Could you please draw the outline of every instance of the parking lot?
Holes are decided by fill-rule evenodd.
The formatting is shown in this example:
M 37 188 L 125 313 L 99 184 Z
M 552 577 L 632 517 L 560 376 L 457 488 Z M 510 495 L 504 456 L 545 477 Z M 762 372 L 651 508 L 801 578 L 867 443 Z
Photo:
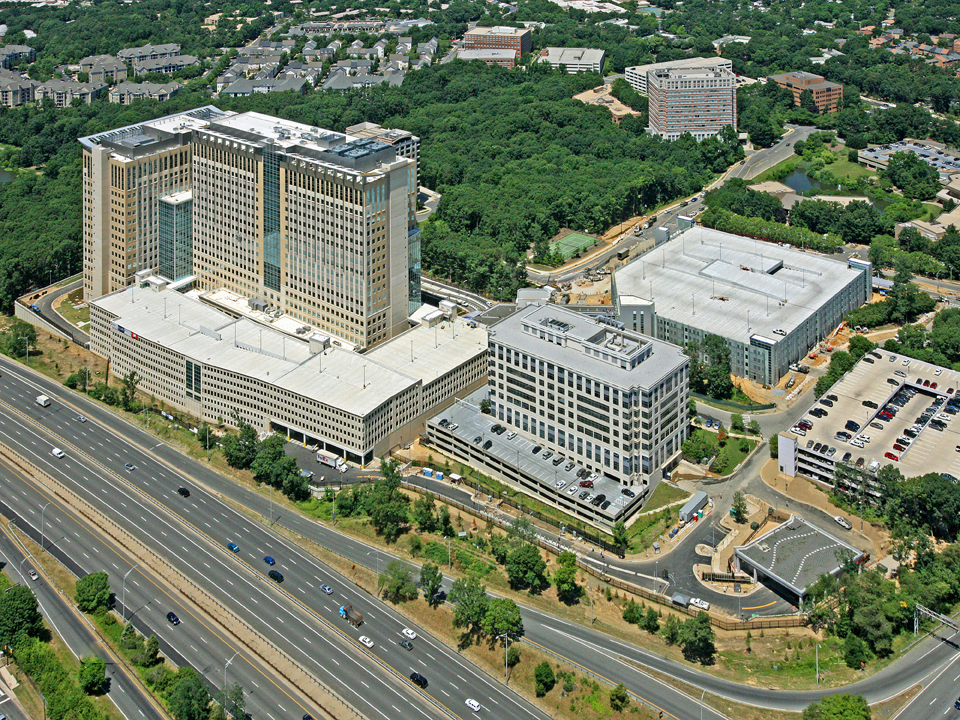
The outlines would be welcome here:
M 960 477 L 960 424 L 950 403 L 960 386 L 960 373 L 878 349 L 859 361 L 853 369 L 823 397 L 815 403 L 803 418 L 813 424 L 798 441 L 798 466 L 806 473 L 827 481 L 832 473 L 833 464 L 843 460 L 869 468 L 871 463 L 896 465 L 905 476 L 914 476 L 934 472 Z M 856 423 L 860 428 L 847 427 L 848 420 Z M 813 413 L 825 415 L 816 418 Z

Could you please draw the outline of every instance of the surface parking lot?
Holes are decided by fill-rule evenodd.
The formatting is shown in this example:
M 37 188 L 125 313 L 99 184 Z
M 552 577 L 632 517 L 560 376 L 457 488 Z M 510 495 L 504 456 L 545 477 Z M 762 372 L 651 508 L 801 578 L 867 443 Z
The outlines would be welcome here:
M 815 450 L 807 444 L 826 443 L 821 455 L 832 446 L 836 453 L 828 459 L 837 462 L 850 452 L 849 462 L 856 463 L 862 457 L 865 468 L 875 461 L 881 465 L 894 464 L 906 477 L 935 472 L 960 477 L 960 415 L 946 413 L 947 401 L 955 397 L 960 385 L 960 373 L 878 349 L 860 361 L 851 371 L 810 408 L 820 408 L 828 414 L 821 418 L 804 415 L 814 425 L 799 441 L 801 452 L 809 457 Z M 934 408 L 932 417 L 909 445 L 901 443 L 902 450 L 894 447 L 923 413 Z M 879 416 L 903 388 L 914 393 L 891 419 L 883 420 Z M 848 419 L 860 425 L 859 432 L 844 429 Z M 934 419 L 940 419 L 946 426 L 940 431 L 929 423 Z M 863 448 L 855 446 L 857 435 L 864 436 Z M 838 432 L 850 432 L 850 440 L 836 437 Z M 863 405 L 864 401 L 877 404 L 876 408 Z M 896 461 L 884 455 L 888 452 L 896 456 Z M 939 398 L 940 406 L 933 407 Z

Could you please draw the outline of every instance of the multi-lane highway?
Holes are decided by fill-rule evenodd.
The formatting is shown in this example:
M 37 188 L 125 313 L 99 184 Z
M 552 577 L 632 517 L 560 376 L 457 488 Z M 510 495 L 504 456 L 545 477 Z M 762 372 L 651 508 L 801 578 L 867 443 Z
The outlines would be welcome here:
M 30 375 L 4 358 L 0 398 L 54 434 L 56 441 L 8 407 L 0 407 L 0 440 L 32 458 L 41 468 L 85 491 L 90 502 L 112 509 L 131 527 L 137 529 L 197 582 L 217 588 L 237 613 L 371 717 L 391 716 L 391 706 L 409 708 L 403 715 L 435 717 L 439 711 L 388 680 L 372 661 L 364 663 L 352 641 L 362 632 L 374 640 L 373 654 L 405 674 L 414 668 L 428 677 L 433 698 L 463 717 L 465 697 L 480 699 L 484 712 L 497 717 L 546 717 L 537 710 L 403 619 L 389 607 L 352 589 L 351 584 L 304 552 L 217 500 L 220 494 L 266 517 L 269 501 L 185 457 L 96 404 L 69 393 L 48 380 Z M 698 717 L 701 711 L 694 699 L 649 678 L 622 658 L 656 669 L 715 694 L 764 707 L 798 711 L 822 694 L 816 692 L 790 693 L 747 687 L 715 678 L 584 627 L 526 607 L 522 610 L 527 638 L 626 687 L 676 718 Z M 953 648 L 930 640 L 890 668 L 849 688 L 874 702 L 894 695 L 954 660 Z M 276 521 L 362 565 L 388 562 L 390 556 L 298 515 L 282 512 Z M 131 612 L 148 613 L 152 629 L 176 640 L 185 627 L 164 628 L 165 607 L 152 608 L 160 601 L 150 590 L 127 601 Z M 189 661 L 214 679 L 232 652 L 225 646 Z M 340 622 L 335 609 L 346 600 L 367 616 L 367 622 L 358 632 Z M 290 600 L 278 595 L 279 588 L 266 579 L 265 554 L 277 559 Z M 412 653 L 396 644 L 405 625 L 420 633 Z M 251 715 L 281 720 L 268 705 L 251 707 Z M 108 569 L 117 588 L 123 564 L 113 568 L 107 562 L 88 569 Z M 310 618 L 310 612 L 328 620 L 344 634 L 329 631 Z M 167 506 L 198 530 L 194 534 L 159 506 Z M 55 399 L 48 409 L 32 402 L 40 391 Z M 48 454 L 54 441 L 69 455 L 59 461 Z M 175 492 L 182 484 L 191 487 L 191 498 L 180 498 Z M 335 593 L 328 597 L 318 591 L 320 583 L 330 583 Z M 236 557 L 221 546 L 234 541 L 241 547 Z M 287 698 L 279 699 L 288 716 L 292 709 Z M 75 420 L 78 411 L 90 418 L 86 424 Z M 187 644 L 198 651 L 206 638 Z M 131 473 L 123 469 L 128 461 L 137 467 Z M 720 717 L 707 708 L 703 717 Z M 904 719 L 927 715 L 907 714 Z

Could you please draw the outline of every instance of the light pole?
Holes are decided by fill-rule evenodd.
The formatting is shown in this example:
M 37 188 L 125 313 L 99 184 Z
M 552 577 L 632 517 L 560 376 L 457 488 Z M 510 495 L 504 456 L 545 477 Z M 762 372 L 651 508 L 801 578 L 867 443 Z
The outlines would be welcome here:
M 126 621 L 125 587 L 125 581 L 127 577 L 132 571 L 138 567 L 137 565 L 133 565 L 122 577 L 122 600 L 123 620 Z
M 700 703 L 700 716 L 701 720 L 703 720 L 703 702 L 705 695 L 706 690 L 705 688 L 701 696 Z
M 452 557 L 451 553 L 450 542 L 451 538 L 449 536 L 445 536 L 445 540 L 446 538 L 448 542 L 448 569 L 452 569 Z
M 240 653 L 238 651 L 225 663 L 224 668 L 224 675 L 223 692 L 226 693 L 227 683 L 227 669 L 233 661 Z
M 818 652 L 821 645 L 817 644 L 815 649 L 816 653 L 816 684 L 818 687 L 820 683 L 819 666 L 819 654 Z
M 655 593 L 659 594 L 659 584 L 658 563 L 658 559 L 655 563 Z
M 497 639 L 504 639 L 505 643 L 505 653 L 504 657 L 505 667 L 505 684 L 508 684 L 508 653 L 509 641 L 510 633 L 508 632 L 501 635 L 497 636 Z
M 25 336 L 18 336 L 18 340 L 21 339 L 25 340 L 25 361 L 28 366 L 29 364 L 29 338 Z
M 44 549 L 44 533 L 45 527 L 44 523 L 45 521 L 44 516 L 45 508 L 53 501 L 47 501 L 49 502 L 42 506 L 41 513 L 41 553 Z

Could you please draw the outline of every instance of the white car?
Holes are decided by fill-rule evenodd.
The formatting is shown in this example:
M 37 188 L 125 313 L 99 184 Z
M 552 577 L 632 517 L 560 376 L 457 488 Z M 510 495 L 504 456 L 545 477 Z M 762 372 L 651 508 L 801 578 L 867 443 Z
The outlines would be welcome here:
M 907 366 L 910 364 L 910 360 L 909 358 L 905 358 L 902 363 L 903 366 Z
M 946 413 L 939 413 L 936 418 L 946 421 L 952 420 L 952 416 Z
M 558 489 L 562 489 L 565 487 L 566 483 L 566 481 L 560 480 L 562 481 L 558 481 L 557 486 Z
M 806 435 L 806 431 L 801 428 L 797 427 L 793 427 L 792 429 L 791 427 L 791 432 L 799 436 L 804 436 Z
M 869 443 L 871 440 L 870 436 L 860 434 L 862 435 L 857 436 L 855 439 L 859 440 L 863 442 Z
M 374 643 L 369 637 L 365 636 L 359 636 L 359 642 L 368 648 L 374 648 Z
M 937 368 L 934 373 L 936 377 L 942 374 L 943 370 L 942 368 Z
M 860 448 L 864 448 L 864 444 L 861 440 L 855 439 L 851 440 L 849 444 L 854 447 Z
M 404 628 L 401 633 L 408 639 L 412 640 L 417 638 L 416 632 L 408 628 Z
M 517 433 L 515 431 L 511 431 L 506 434 L 506 438 L 508 439 L 512 439 L 516 437 Z
M 37 581 L 39 577 L 37 573 L 34 569 L 29 569 L 28 574 L 31 580 L 36 581 Z
M 710 606 L 710 603 L 699 598 L 694 597 L 690 601 L 690 605 L 705 611 L 709 610 Z
M 479 712 L 481 706 L 479 702 L 472 698 L 468 698 L 465 702 L 468 708 L 475 712 Z
M 54 457 L 61 458 L 65 457 L 65 453 L 60 449 L 58 448 L 53 448 L 51 452 L 51 453 Z
M 847 530 L 853 529 L 851 523 L 842 516 L 835 516 L 834 519 L 840 526 Z
M 574 484 L 565 492 L 572 495 L 576 493 L 579 488 L 579 486 L 575 484 Z

